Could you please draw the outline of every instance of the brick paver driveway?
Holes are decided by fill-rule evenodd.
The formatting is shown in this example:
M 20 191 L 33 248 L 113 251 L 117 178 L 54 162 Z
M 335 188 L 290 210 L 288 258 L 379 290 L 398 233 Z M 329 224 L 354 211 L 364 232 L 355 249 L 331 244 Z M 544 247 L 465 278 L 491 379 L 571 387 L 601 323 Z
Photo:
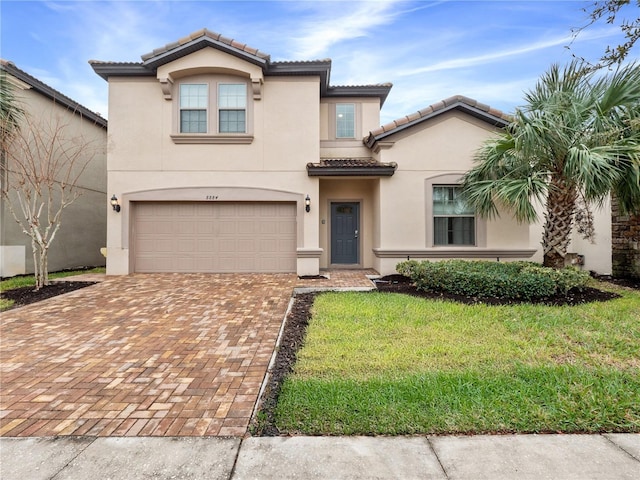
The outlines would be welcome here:
M 20 436 L 89 435 L 94 436 L 232 436 L 245 434 L 296 279 L 295 275 L 254 275 L 158 274 L 111 278 L 103 283 L 43 302 L 3 313 L 0 333 L 1 357 L 0 436 Z

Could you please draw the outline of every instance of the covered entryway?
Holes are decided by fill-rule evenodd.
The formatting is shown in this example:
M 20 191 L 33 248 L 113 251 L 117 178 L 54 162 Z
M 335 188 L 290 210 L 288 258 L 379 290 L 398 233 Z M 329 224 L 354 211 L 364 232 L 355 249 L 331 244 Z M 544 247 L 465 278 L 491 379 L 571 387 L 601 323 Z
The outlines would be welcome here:
M 296 204 L 292 202 L 208 202 L 134 202 L 133 240 L 134 272 L 190 272 L 213 273 L 260 272 L 296 272 Z

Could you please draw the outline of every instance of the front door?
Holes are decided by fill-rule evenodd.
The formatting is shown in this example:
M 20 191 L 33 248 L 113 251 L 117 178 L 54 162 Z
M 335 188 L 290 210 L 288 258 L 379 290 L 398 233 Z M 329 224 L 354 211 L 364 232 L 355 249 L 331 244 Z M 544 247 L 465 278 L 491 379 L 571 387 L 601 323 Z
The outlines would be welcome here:
M 359 264 L 359 236 L 360 232 L 359 219 L 359 203 L 344 203 L 331 203 L 331 264 Z

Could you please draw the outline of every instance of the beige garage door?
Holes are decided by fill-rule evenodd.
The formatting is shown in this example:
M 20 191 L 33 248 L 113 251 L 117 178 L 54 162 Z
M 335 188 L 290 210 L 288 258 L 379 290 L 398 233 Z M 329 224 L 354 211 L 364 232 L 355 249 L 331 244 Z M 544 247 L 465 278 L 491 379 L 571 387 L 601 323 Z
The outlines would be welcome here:
M 139 202 L 135 204 L 133 240 L 136 272 L 296 272 L 296 207 L 294 203 L 269 202 Z

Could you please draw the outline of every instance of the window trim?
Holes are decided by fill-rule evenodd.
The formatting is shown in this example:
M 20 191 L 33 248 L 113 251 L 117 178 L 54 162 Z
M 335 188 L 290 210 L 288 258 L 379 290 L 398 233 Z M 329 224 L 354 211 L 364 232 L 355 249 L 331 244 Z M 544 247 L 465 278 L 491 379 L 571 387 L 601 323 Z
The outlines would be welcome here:
M 175 144 L 249 144 L 253 142 L 253 113 L 254 107 L 253 88 L 251 79 L 240 76 L 215 74 L 201 74 L 182 78 L 173 85 L 172 131 L 170 137 Z M 207 133 L 197 133 L 181 132 L 180 117 L 180 86 L 190 84 L 207 84 L 208 88 L 207 111 Z M 246 87 L 245 120 L 245 132 L 226 132 L 220 133 L 219 100 L 219 88 L 220 84 L 242 84 Z
M 434 231 L 434 218 L 435 218 L 433 206 L 433 188 L 436 186 L 459 186 L 462 180 L 463 174 L 459 173 L 445 173 L 430 177 L 425 179 L 425 243 L 427 248 L 442 249 L 463 249 L 486 248 L 487 242 L 487 221 L 475 213 L 474 227 L 475 231 L 474 236 L 475 244 L 471 245 L 467 244 L 462 245 L 450 244 L 443 245 L 435 244 Z

